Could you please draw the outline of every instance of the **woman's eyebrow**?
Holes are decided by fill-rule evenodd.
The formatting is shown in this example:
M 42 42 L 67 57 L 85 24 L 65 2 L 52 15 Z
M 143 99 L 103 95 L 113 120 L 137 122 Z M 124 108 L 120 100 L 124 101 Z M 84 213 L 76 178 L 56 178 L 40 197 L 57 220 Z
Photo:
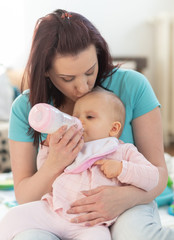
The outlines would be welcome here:
M 74 77 L 74 75 L 62 74 L 56 74 L 56 75 L 64 77 Z
M 74 75 L 62 74 L 56 74 L 59 76 L 66 77 L 64 76 L 69 77 L 74 77 Z M 96 63 L 94 65 L 88 69 L 85 73 L 89 71 L 95 67 Z
M 96 62 L 93 66 L 86 71 L 87 72 L 94 68 L 96 64 Z

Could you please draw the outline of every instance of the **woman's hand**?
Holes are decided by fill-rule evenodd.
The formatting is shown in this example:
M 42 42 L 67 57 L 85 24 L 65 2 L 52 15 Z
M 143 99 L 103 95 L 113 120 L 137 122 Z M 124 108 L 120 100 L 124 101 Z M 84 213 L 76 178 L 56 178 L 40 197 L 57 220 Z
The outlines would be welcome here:
M 42 143 L 44 146 L 49 146 L 49 143 L 51 134 L 48 134 L 47 137 Z
M 49 140 L 49 152 L 47 160 L 45 162 L 52 168 L 50 169 L 55 169 L 55 170 L 57 174 L 61 174 L 63 172 L 64 168 L 71 164 L 74 160 L 79 152 L 82 148 L 84 143 L 82 135 L 83 135 L 83 130 L 81 130 L 77 131 L 77 127 L 76 125 L 71 127 L 67 130 L 67 126 L 63 126 L 54 133 L 50 135 Z
M 81 215 L 72 219 L 72 222 L 75 223 L 87 222 L 85 226 L 93 226 L 100 223 L 104 221 L 112 220 L 113 219 L 122 213 L 129 208 L 133 206 L 137 203 L 137 201 L 135 197 L 138 195 L 134 194 L 131 194 L 135 191 L 143 191 L 132 186 L 112 187 L 114 186 L 102 186 L 95 189 L 89 191 L 85 191 L 81 192 L 87 197 L 85 197 L 73 203 L 67 213 L 72 214 L 76 214 L 80 213 Z

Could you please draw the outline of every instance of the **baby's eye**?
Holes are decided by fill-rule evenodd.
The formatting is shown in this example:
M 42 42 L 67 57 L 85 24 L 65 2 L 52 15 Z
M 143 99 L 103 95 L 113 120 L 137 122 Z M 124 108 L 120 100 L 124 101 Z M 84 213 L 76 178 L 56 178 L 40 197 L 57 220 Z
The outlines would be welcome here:
M 93 116 L 89 115 L 88 114 L 87 119 L 90 119 L 95 118 Z

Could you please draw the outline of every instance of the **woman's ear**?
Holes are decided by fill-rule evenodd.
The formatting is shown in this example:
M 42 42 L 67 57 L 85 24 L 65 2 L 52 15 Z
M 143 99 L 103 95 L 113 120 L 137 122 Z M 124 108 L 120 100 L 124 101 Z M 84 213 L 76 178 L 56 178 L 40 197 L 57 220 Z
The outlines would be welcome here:
M 45 77 L 49 77 L 49 75 L 48 71 L 46 72 L 45 73 Z
M 109 136 L 112 137 L 118 137 L 119 134 L 121 129 L 121 123 L 118 121 L 112 123 L 112 127 L 109 133 Z

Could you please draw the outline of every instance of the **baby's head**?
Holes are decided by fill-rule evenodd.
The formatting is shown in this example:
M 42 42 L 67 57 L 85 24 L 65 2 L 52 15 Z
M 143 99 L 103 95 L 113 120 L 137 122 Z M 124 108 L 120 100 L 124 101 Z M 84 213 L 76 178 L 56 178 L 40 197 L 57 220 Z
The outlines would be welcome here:
M 124 125 L 125 117 L 125 109 L 123 104 L 119 98 L 113 93 L 98 87 L 92 91 L 77 100 L 74 107 L 73 115 L 81 120 L 84 130 L 84 141 L 86 142 L 103 138 L 109 137 L 115 137 L 119 138 L 123 129 Z

